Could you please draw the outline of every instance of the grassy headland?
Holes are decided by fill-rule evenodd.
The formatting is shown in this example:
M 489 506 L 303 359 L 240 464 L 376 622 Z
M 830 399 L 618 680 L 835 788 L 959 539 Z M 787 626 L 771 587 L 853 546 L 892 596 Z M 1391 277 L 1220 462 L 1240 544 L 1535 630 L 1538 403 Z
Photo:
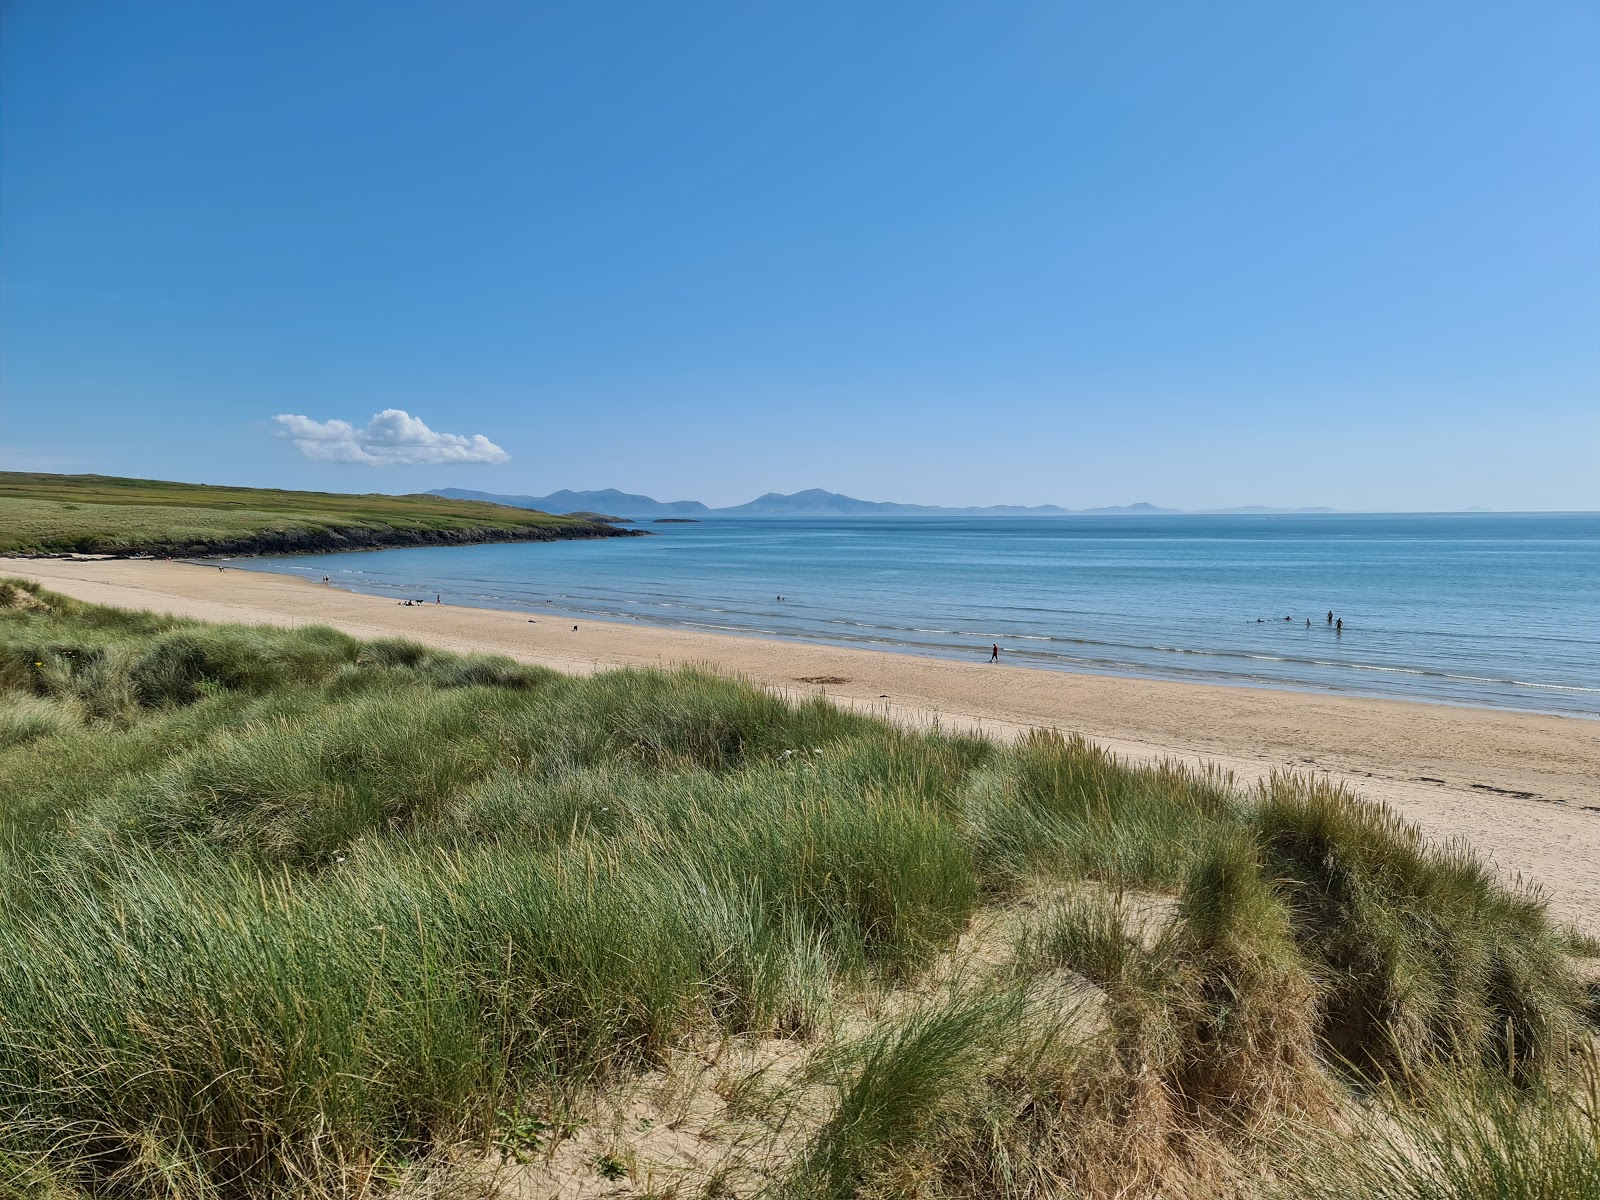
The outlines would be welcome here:
M 637 533 L 603 523 L 486 503 L 420 495 L 357 495 L 228 487 L 109 477 L 0 472 L 0 554 L 29 555 L 64 553 L 173 556 L 303 553 L 388 547 L 629 536 Z
M 580 1178 L 637 1195 L 927 1196 L 1556 1197 L 1598 1194 L 1600 1137 L 1593 1050 L 1600 1005 L 1581 968 L 1596 948 L 1552 926 L 1536 896 L 1506 889 L 1465 847 L 1431 848 L 1391 816 L 1323 783 L 1287 777 L 1245 794 L 1220 775 L 1127 766 L 1080 740 L 1043 732 L 1012 748 L 969 737 L 924 734 L 699 673 L 618 671 L 585 678 L 323 630 L 225 627 L 83 605 L 13 581 L 0 584 L 0 1186 L 39 1196 L 423 1195 L 482 1195 L 494 1181 L 536 1196 Z

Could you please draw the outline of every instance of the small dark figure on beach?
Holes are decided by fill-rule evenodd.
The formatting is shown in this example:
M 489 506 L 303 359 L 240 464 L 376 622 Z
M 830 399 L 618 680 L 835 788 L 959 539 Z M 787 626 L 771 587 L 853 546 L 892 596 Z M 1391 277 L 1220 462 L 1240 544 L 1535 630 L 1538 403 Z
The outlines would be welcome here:
M 574 632 L 578 631 L 578 626 L 575 624 L 572 628 Z
M 442 594 L 436 594 L 436 605 L 440 605 L 442 602 Z
M 992 649 L 990 663 L 997 662 L 999 658 L 999 649 L 998 644 L 993 644 Z
M 328 575 L 324 575 L 322 579 L 322 583 L 326 584 L 330 583 L 330 578 Z

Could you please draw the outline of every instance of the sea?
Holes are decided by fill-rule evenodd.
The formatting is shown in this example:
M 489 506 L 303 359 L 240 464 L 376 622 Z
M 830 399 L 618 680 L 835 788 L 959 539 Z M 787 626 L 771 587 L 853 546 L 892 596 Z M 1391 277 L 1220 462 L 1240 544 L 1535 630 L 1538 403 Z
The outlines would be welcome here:
M 608 540 L 407 549 L 237 561 L 239 566 L 332 581 L 340 588 L 390 597 L 515 610 L 538 617 L 669 627 L 983 661 L 997 643 L 1005 663 L 1070 671 L 1419 700 L 1600 717 L 1600 514 L 1292 515 L 953 518 L 707 519 L 697 524 L 639 524 L 653 536 Z

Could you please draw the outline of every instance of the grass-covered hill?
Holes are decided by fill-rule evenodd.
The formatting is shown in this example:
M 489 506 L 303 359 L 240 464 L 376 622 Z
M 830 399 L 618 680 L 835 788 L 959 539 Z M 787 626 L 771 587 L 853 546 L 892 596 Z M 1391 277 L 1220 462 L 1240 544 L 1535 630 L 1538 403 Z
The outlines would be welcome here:
M 454 657 L 400 641 L 362 643 L 332 630 L 222 627 L 87 606 L 15 582 L 0 584 L 0 1193 L 41 1197 L 470 1196 L 1119 1197 L 1540 1198 L 1600 1196 L 1592 944 L 1550 925 L 1536 896 L 1509 890 L 1464 847 L 1430 848 L 1397 819 L 1324 784 L 1287 778 L 1245 794 L 1218 775 L 1128 767 L 1080 740 L 1042 732 L 1018 745 L 919 733 L 702 674 L 622 671 L 576 679 L 503 660 Z
M 226 487 L 99 476 L 0 472 L 0 554 L 26 555 L 76 553 L 171 556 L 315 552 L 386 547 L 626 536 L 636 533 L 597 522 L 498 505 L 422 495 L 343 494 Z

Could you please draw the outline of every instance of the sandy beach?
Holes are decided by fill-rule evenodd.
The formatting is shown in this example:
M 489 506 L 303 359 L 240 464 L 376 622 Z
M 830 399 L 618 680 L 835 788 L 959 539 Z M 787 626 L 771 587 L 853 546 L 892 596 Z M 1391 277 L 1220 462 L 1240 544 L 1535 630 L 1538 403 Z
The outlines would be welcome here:
M 1165 757 L 1216 763 L 1247 783 L 1278 769 L 1318 772 L 1346 781 L 1360 794 L 1390 804 L 1434 838 L 1464 838 L 1508 875 L 1536 883 L 1548 895 L 1553 915 L 1600 935 L 1600 720 L 1333 695 L 1077 674 L 864 650 L 610 623 L 529 617 L 522 613 L 448 606 L 409 607 L 276 574 L 159 561 L 0 560 L 0 574 L 22 576 L 80 600 L 217 621 L 277 625 L 326 624 L 361 637 L 405 636 L 450 650 L 501 654 L 572 673 L 622 666 L 700 665 L 795 694 L 824 693 L 838 703 L 876 711 L 910 724 L 977 730 L 1002 738 L 1039 725 L 1079 732 L 1136 761 Z

